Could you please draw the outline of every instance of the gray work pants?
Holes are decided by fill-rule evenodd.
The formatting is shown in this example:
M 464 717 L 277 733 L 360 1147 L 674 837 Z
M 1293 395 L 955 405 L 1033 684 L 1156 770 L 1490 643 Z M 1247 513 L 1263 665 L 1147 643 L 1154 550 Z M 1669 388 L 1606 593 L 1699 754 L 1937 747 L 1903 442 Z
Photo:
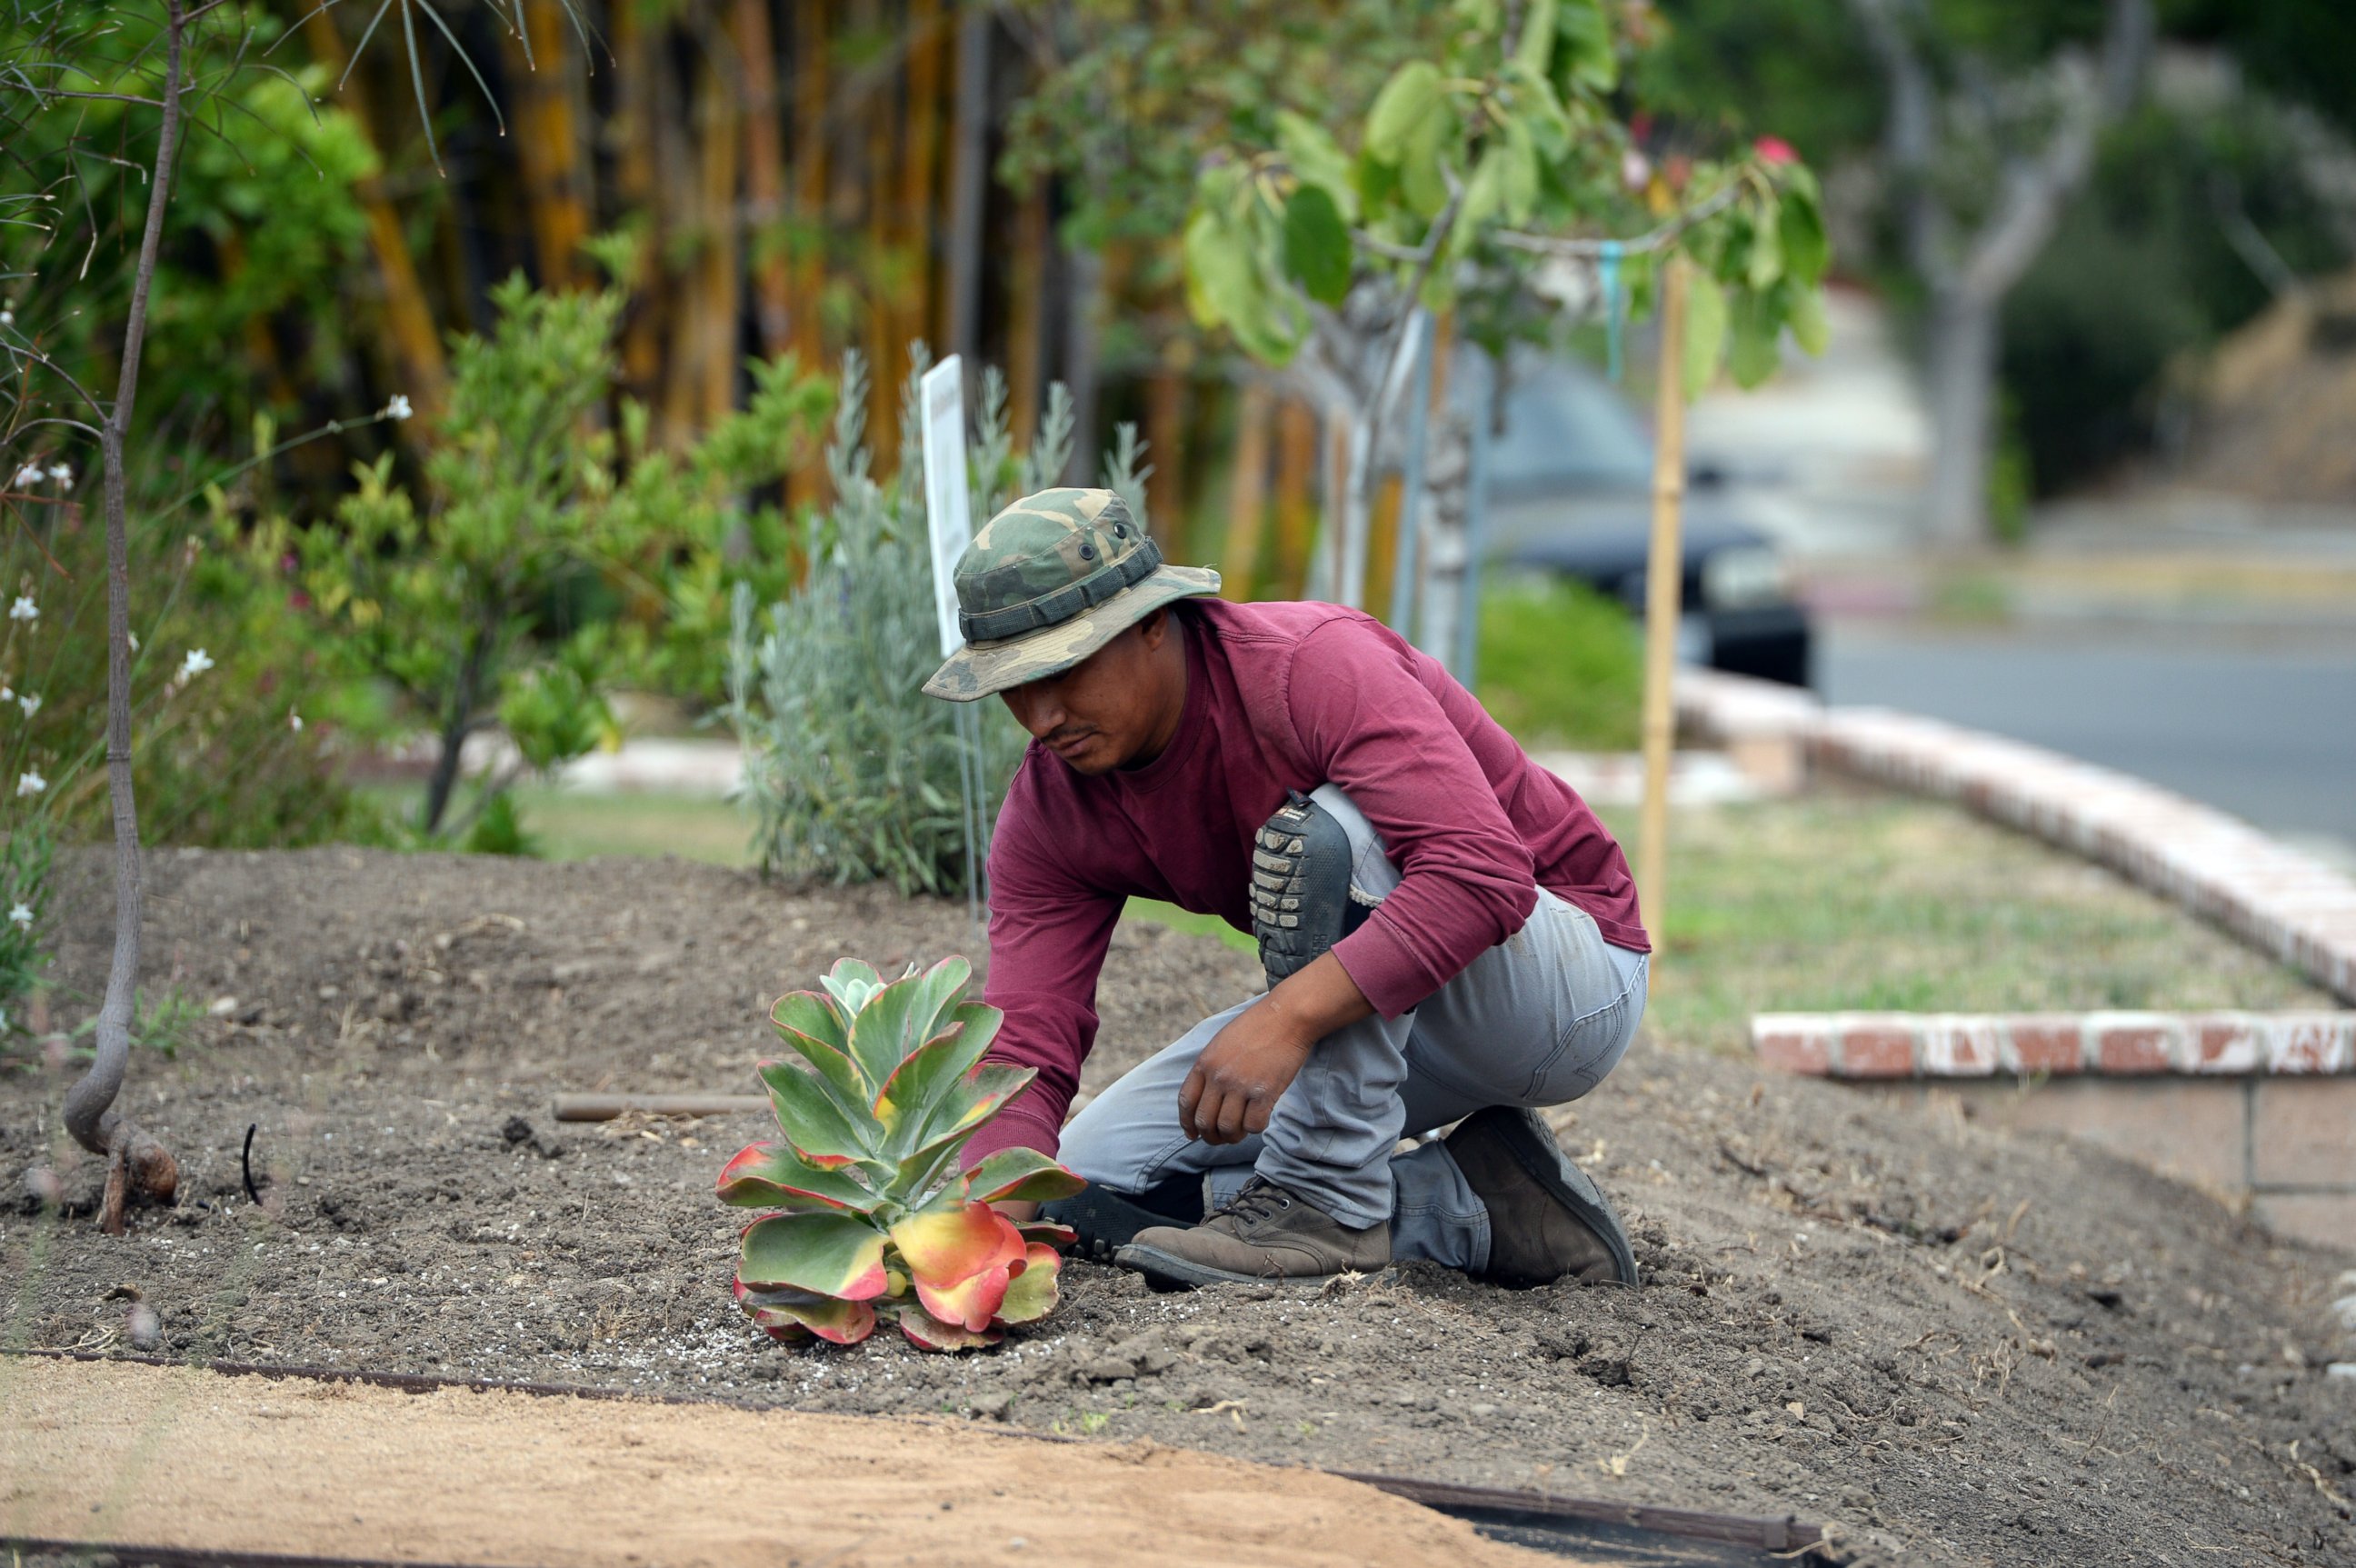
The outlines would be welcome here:
M 1079 1175 L 1119 1193 L 1137 1194 L 1178 1176 L 1203 1175 L 1212 1207 L 1229 1199 L 1254 1172 L 1297 1193 L 1348 1227 L 1391 1222 L 1395 1258 L 1428 1260 L 1476 1273 L 1487 1266 L 1490 1233 L 1487 1211 L 1440 1141 L 1394 1155 L 1402 1133 L 1433 1130 L 1491 1105 L 1547 1107 L 1584 1096 L 1618 1063 L 1633 1036 L 1646 999 L 1647 957 L 1606 944 L 1590 916 L 1544 889 L 1522 930 L 1484 952 L 1414 1011 L 1393 1020 L 1373 1015 L 1323 1038 L 1276 1105 L 1267 1132 L 1223 1146 L 1187 1139 L 1178 1126 L 1177 1094 L 1200 1052 L 1250 1001 L 1209 1017 L 1097 1096 L 1063 1131 L 1060 1159 Z M 1379 897 L 1400 880 L 1371 826 L 1340 789 L 1326 785 L 1312 795 L 1349 830 L 1355 887 Z

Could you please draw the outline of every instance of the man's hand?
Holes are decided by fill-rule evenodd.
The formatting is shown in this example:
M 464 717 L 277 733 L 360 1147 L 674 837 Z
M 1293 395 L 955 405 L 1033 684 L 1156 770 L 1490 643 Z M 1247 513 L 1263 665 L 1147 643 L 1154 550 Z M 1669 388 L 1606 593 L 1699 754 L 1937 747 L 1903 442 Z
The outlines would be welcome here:
M 1277 1101 L 1304 1065 L 1316 1044 L 1333 1031 L 1369 1015 L 1374 1009 L 1330 950 L 1288 979 L 1219 1031 L 1200 1055 L 1179 1091 L 1180 1126 L 1187 1137 L 1225 1145 L 1266 1130 Z

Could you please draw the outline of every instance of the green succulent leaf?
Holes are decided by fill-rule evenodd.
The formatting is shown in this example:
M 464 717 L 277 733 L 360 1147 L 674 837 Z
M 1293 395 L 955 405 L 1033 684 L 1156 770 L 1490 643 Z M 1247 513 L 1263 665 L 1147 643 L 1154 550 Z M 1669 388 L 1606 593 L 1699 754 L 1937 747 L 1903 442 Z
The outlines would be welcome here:
M 811 1336 L 847 1346 L 865 1339 L 876 1325 L 875 1307 L 868 1301 L 851 1301 L 802 1292 L 746 1287 L 740 1280 L 737 1289 L 739 1305 L 752 1321 L 773 1337 L 792 1343 Z
M 1338 305 L 1349 291 L 1354 258 L 1348 229 L 1332 195 L 1322 186 L 1303 183 L 1294 190 L 1285 208 L 1283 238 L 1285 268 L 1311 297 L 1327 305 Z
M 720 1200 L 734 1206 L 801 1211 L 844 1210 L 871 1215 L 884 1201 L 844 1168 L 825 1168 L 808 1163 L 787 1147 L 766 1142 L 748 1145 L 721 1171 L 717 1185 Z
M 783 1286 L 851 1301 L 863 1301 L 883 1294 L 889 1284 L 883 1259 L 886 1236 L 861 1216 L 830 1212 L 779 1215 L 756 1221 L 743 1233 L 738 1279 L 749 1288 Z
M 1087 1181 L 1043 1153 L 1024 1147 L 1010 1147 L 991 1153 L 965 1175 L 965 1195 L 969 1201 L 1049 1201 L 1072 1196 L 1086 1188 Z
M 970 965 L 959 956 L 940 961 L 925 973 L 894 982 L 878 991 L 851 1023 L 851 1054 L 867 1081 L 886 1086 L 906 1059 L 933 1036 L 939 1015 L 955 1005 L 971 974 Z M 879 1115 L 884 1114 L 880 1101 L 873 1107 Z
M 912 1304 L 900 1307 L 898 1320 L 902 1332 L 911 1344 L 922 1350 L 942 1352 L 989 1348 L 1001 1342 L 1003 1332 L 995 1328 L 974 1332 L 958 1324 L 945 1323 L 926 1313 L 921 1306 Z
M 865 1107 L 876 1092 L 845 1048 L 847 1035 L 834 1008 L 819 993 L 802 992 L 781 997 L 770 1015 L 784 1043 L 804 1059 L 846 1106 Z
M 880 974 L 872 966 L 860 960 L 846 957 L 838 961 L 827 975 L 821 977 L 821 983 L 841 1007 L 846 1019 L 854 1019 L 883 983 Z
M 1725 291 L 1716 278 L 1696 267 L 1688 271 L 1689 293 L 1683 360 L 1683 385 L 1686 397 L 1689 400 L 1707 389 L 1718 372 L 1726 344 L 1729 324 L 1729 306 Z
M 1440 110 L 1445 96 L 1444 81 L 1438 67 L 1428 60 L 1412 60 L 1401 65 L 1380 90 L 1369 112 L 1364 145 L 1371 155 L 1387 162 L 1399 162 L 1410 136 Z
M 1051 1312 L 1057 1301 L 1061 1258 L 1052 1246 L 1034 1242 L 1027 1246 L 1024 1268 L 1012 1279 L 999 1305 L 995 1319 L 996 1325 L 1015 1325 L 1034 1321 Z
M 778 1122 L 791 1146 L 807 1158 L 841 1160 L 873 1160 L 884 1137 L 884 1127 L 863 1108 L 841 1104 L 830 1085 L 817 1076 L 789 1063 L 770 1061 L 760 1063 L 756 1070 L 768 1090 Z
M 965 1075 L 937 1113 L 929 1118 L 930 1138 L 901 1159 L 893 1187 L 894 1193 L 923 1194 L 941 1175 L 948 1157 L 1037 1075 L 1034 1069 L 986 1062 Z
M 1057 1249 L 1066 1249 L 1076 1244 L 1077 1235 L 1074 1229 L 1057 1222 L 1045 1220 L 1033 1220 L 1019 1223 L 1018 1229 L 1027 1243 L 1040 1243 Z
M 977 1043 L 967 1038 L 962 1026 L 956 1024 L 910 1056 L 884 1086 L 875 1109 L 888 1133 L 882 1153 L 894 1160 L 932 1139 L 934 1121 L 966 1074 L 978 1064 L 989 1042 L 986 1037 Z

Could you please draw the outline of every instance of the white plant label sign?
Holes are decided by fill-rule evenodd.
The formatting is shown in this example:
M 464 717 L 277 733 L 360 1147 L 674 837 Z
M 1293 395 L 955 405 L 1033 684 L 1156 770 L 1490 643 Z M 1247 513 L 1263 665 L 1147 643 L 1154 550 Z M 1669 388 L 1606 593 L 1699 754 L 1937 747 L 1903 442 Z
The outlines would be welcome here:
M 962 644 L 954 585 L 954 570 L 971 536 L 970 512 L 960 358 L 952 354 L 921 379 L 922 442 L 928 528 L 941 657 L 948 658 Z

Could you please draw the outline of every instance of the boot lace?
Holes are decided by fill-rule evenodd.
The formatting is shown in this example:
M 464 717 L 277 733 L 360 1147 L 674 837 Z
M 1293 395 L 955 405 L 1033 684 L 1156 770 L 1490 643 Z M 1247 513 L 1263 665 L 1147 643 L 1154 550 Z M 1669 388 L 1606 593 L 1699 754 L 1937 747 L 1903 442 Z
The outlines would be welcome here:
M 1238 1225 L 1248 1224 L 1266 1219 L 1279 1211 L 1292 1207 L 1296 1200 L 1287 1189 L 1255 1175 L 1231 1199 L 1206 1217 L 1206 1220 L 1222 1217 L 1232 1218 Z

